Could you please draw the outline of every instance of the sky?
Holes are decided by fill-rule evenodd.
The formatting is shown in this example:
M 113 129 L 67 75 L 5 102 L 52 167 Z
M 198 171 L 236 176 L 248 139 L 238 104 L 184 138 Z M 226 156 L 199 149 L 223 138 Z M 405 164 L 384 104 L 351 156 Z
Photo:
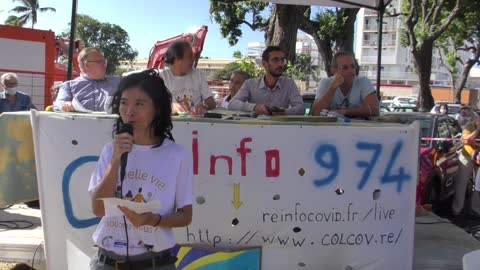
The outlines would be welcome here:
M 128 0 L 78 0 L 77 13 L 88 15 L 100 21 L 116 24 L 126 30 L 130 38 L 130 45 L 139 52 L 138 59 L 148 58 L 150 50 L 157 41 L 164 40 L 185 33 L 191 32 L 203 25 L 208 25 L 208 31 L 202 55 L 213 59 L 232 59 L 234 51 L 238 50 L 245 56 L 247 52 L 247 43 L 252 42 L 264 42 L 264 36 L 263 32 L 254 32 L 246 26 L 241 27 L 243 35 L 235 46 L 230 46 L 227 39 L 221 37 L 219 26 L 210 20 L 209 5 L 209 0 L 138 0 L 134 1 Z M 69 0 L 39 0 L 40 7 L 55 7 L 56 12 L 39 13 L 35 29 L 51 30 L 58 34 L 69 28 L 71 18 L 72 4 Z M 10 0 L 0 0 L 0 24 L 2 24 L 8 16 L 14 14 L 8 12 L 19 4 Z M 471 76 L 480 77 L 480 69 L 474 68 L 471 72 Z
M 156 41 L 164 40 L 177 35 L 188 32 L 192 29 L 197 29 L 203 25 L 208 25 L 208 30 L 202 56 L 217 59 L 232 59 L 234 51 L 238 50 L 245 56 L 248 42 L 264 42 L 264 34 L 260 32 L 255 32 L 246 27 L 242 28 L 243 35 L 235 46 L 230 46 L 227 39 L 221 37 L 219 26 L 214 22 L 210 20 L 209 5 L 209 0 L 138 0 L 134 1 L 128 0 L 78 0 L 77 13 L 88 15 L 100 21 L 116 24 L 123 28 L 129 34 L 131 46 L 139 52 L 138 59 L 147 58 L 151 49 Z M 39 13 L 35 29 L 51 30 L 58 34 L 69 28 L 69 24 L 71 19 L 72 5 L 71 1 L 63 0 L 39 0 L 40 7 L 55 7 L 56 12 Z M 0 24 L 2 24 L 9 15 L 16 15 L 8 12 L 19 4 L 9 0 L 0 0 Z

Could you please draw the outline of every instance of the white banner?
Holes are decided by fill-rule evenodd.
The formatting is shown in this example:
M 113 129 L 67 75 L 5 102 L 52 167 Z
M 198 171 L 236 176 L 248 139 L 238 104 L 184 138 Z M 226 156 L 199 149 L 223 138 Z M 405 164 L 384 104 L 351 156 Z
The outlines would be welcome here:
M 194 213 L 192 225 L 175 230 L 178 243 L 201 244 L 214 248 L 234 248 L 262 246 L 262 269 L 411 269 L 413 262 L 413 240 L 416 184 L 418 172 L 419 133 L 417 123 L 409 126 L 372 124 L 317 125 L 261 124 L 244 124 L 240 121 L 230 123 L 194 121 L 174 121 L 174 139 L 192 151 L 194 162 Z M 91 236 L 98 221 L 91 212 L 90 198 L 87 189 L 90 176 L 103 145 L 111 140 L 113 120 L 107 116 L 52 114 L 35 112 L 32 116 L 38 177 L 48 265 L 49 269 L 87 269 L 89 257 L 94 251 Z

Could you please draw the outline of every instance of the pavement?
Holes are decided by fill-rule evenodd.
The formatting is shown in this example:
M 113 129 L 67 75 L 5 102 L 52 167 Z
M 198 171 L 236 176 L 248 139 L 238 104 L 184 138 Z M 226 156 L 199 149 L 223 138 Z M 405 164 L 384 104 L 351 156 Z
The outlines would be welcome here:
M 462 228 L 453 223 L 448 218 L 443 218 L 429 211 L 425 216 L 415 218 L 414 256 L 414 270 L 462 270 L 463 266 L 462 259 L 464 254 L 480 249 L 480 242 Z
M 41 211 L 38 209 L 30 208 L 22 204 L 18 204 L 4 210 L 0 210 L 0 262 L 5 262 L 24 263 L 33 267 L 37 270 L 46 270 L 46 265 L 43 246 L 44 237 L 41 222 Z
M 459 227 L 449 219 L 438 215 L 432 212 L 426 212 L 426 215 L 416 218 L 415 223 L 414 256 L 414 265 L 413 270 L 462 270 L 462 259 L 463 255 L 472 251 L 480 250 L 480 242 L 466 231 L 476 227 L 480 228 L 480 220 L 469 220 L 467 216 L 460 220 L 454 220 L 460 225 L 465 227 Z M 43 233 L 41 223 L 41 214 L 39 209 L 30 208 L 22 204 L 18 204 L 4 210 L 0 210 L 0 262 L 8 262 L 25 263 L 29 265 L 33 265 L 36 270 L 46 270 L 46 264 L 44 256 L 43 241 Z M 440 213 L 440 214 L 449 216 L 448 214 Z M 16 221 L 14 222 L 4 222 L 6 221 Z

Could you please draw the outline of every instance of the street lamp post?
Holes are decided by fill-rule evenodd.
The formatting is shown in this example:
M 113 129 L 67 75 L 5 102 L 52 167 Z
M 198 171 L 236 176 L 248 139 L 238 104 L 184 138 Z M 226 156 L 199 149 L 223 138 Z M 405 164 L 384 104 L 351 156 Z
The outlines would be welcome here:
M 71 27 L 70 32 L 69 47 L 69 51 L 67 76 L 67 80 L 71 80 L 72 79 L 73 63 L 73 55 L 75 43 L 75 35 L 76 25 L 77 5 L 77 0 L 72 0 L 72 6 Z

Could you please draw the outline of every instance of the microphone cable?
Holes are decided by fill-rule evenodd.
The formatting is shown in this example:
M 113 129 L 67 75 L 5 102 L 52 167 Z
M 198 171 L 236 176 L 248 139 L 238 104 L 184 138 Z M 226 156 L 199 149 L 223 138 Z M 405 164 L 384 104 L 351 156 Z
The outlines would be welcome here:
M 126 165 L 128 156 L 128 152 L 122 154 L 121 160 L 120 177 L 120 198 L 124 200 L 123 193 L 123 184 L 126 173 Z M 124 226 L 126 238 L 126 262 L 128 266 L 129 269 L 131 270 L 131 267 L 129 255 L 129 239 L 128 234 L 127 223 L 125 215 L 123 215 Z M 130 124 L 126 123 L 120 127 L 120 128 L 117 133 L 117 134 L 126 133 L 133 135 L 133 128 Z
M 125 215 L 123 215 L 124 226 L 126 238 L 126 263 L 128 264 L 128 268 L 131 269 L 129 257 L 129 240 L 127 227 L 127 223 Z M 125 175 L 125 170 L 121 171 L 120 179 L 121 199 L 123 199 L 123 183 Z

